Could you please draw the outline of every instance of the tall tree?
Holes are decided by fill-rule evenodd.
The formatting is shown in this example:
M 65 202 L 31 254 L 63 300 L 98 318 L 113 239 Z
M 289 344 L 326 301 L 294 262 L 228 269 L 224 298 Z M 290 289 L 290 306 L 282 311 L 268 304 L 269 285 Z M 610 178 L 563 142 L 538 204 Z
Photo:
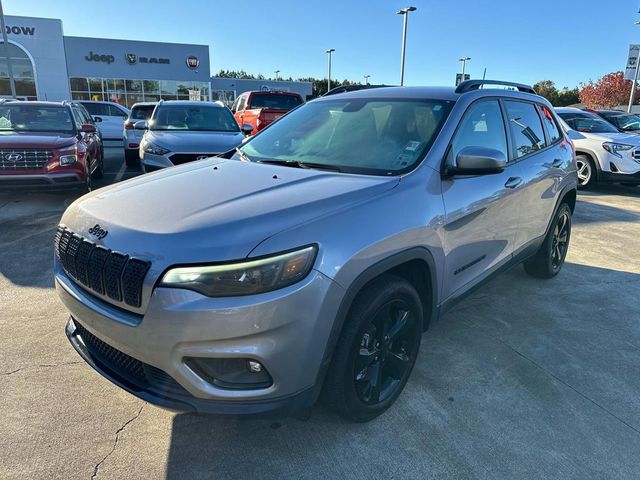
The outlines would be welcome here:
M 624 73 L 620 71 L 605 75 L 595 82 L 591 81 L 586 84 L 582 84 L 579 94 L 580 100 L 589 108 L 600 108 L 604 109 L 611 108 L 626 104 L 629 99 L 632 82 L 624 79 Z
M 553 81 L 549 80 L 542 80 L 533 85 L 533 87 L 537 94 L 546 98 L 551 104 L 555 106 L 557 105 L 559 93 Z

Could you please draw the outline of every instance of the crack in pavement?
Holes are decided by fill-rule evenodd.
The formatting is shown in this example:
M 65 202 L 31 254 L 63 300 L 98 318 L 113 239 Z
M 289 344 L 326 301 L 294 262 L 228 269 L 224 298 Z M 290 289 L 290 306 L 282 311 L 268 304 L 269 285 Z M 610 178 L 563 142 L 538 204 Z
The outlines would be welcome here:
M 21 367 L 12 371 L 0 373 L 1 376 L 8 376 L 14 374 L 23 370 L 35 369 L 40 368 L 52 368 L 62 366 L 74 365 L 83 363 L 83 361 L 73 361 L 71 362 L 67 362 L 51 364 L 42 364 L 24 367 Z
M 144 407 L 144 403 L 140 408 L 136 415 L 128 420 L 116 431 L 113 445 L 109 453 L 102 458 L 94 467 L 94 470 L 91 479 L 95 479 L 98 473 L 100 467 L 107 459 L 107 458 L 113 454 L 117 446 L 119 439 L 119 434 L 131 423 L 137 419 L 140 415 Z

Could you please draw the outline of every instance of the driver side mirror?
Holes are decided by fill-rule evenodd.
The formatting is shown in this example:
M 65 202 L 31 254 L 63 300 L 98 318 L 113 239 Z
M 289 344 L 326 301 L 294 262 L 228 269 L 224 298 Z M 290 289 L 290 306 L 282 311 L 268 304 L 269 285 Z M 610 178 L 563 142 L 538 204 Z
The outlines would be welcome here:
M 142 120 L 135 122 L 134 125 L 133 124 L 135 130 L 147 130 L 148 128 L 148 122 L 145 120 Z
M 494 174 L 499 173 L 505 170 L 507 162 L 504 154 L 502 151 L 490 148 L 469 146 L 462 149 L 456 156 L 456 165 L 448 167 L 447 173 L 451 175 L 475 175 Z
M 94 118 L 93 116 L 94 122 L 99 123 L 103 121 L 102 117 L 98 116 L 94 116 Z
M 243 123 L 241 128 L 242 132 L 247 136 L 252 134 L 251 133 L 253 132 L 253 126 L 247 123 Z

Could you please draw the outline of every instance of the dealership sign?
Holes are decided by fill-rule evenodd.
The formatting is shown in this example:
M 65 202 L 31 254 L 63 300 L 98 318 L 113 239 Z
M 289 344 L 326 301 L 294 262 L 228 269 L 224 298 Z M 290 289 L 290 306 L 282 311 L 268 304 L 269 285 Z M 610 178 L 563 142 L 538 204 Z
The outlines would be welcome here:
M 86 61 L 101 62 L 109 64 L 113 63 L 115 61 L 115 57 L 112 55 L 94 53 L 93 51 L 90 51 L 88 55 L 84 57 Z
M 127 53 L 125 57 L 127 63 L 134 66 L 136 63 L 147 64 L 170 64 L 170 58 L 146 57 L 138 56 L 135 54 Z M 115 56 L 108 54 L 100 54 L 90 51 L 88 55 L 84 57 L 86 61 L 100 62 L 110 64 L 115 62 Z
M 33 36 L 35 33 L 35 27 L 13 26 L 8 26 L 7 24 L 6 29 L 6 33 L 8 34 L 19 35 L 24 35 Z
M 188 56 L 186 60 L 186 62 L 187 66 L 191 69 L 195 69 L 199 67 L 200 62 L 197 56 Z
M 629 46 L 629 51 L 627 63 L 625 73 L 625 79 L 633 81 L 636 77 L 636 70 L 638 66 L 638 59 L 640 52 L 640 45 L 634 44 Z

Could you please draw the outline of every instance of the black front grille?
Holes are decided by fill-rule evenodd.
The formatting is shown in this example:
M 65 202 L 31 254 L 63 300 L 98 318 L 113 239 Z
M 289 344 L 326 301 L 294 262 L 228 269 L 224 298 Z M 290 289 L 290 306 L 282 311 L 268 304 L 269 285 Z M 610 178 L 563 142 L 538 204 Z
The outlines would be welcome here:
M 134 358 L 109 345 L 98 338 L 81 325 L 78 321 L 74 319 L 75 330 L 74 335 L 79 336 L 93 360 L 98 362 L 100 367 L 105 368 L 112 374 L 140 388 L 149 389 L 162 394 L 172 393 L 179 395 L 189 395 L 187 391 L 170 376 L 166 372 Z
M 633 151 L 633 155 L 634 159 L 640 159 L 640 149 L 636 149 Z
M 170 156 L 169 158 L 174 165 L 178 165 L 198 160 L 199 157 L 203 157 L 207 158 L 209 157 L 218 155 L 218 153 L 178 153 Z
M 0 170 L 20 170 L 41 169 L 52 158 L 53 154 L 52 150 L 40 149 L 0 149 Z
M 102 246 L 98 246 L 63 227 L 58 227 L 54 242 L 56 252 L 66 273 L 75 280 L 87 288 L 101 295 L 105 295 L 118 302 L 123 302 L 138 309 L 141 305 L 142 288 L 144 279 L 150 267 L 150 263 L 145 261 L 112 251 Z

